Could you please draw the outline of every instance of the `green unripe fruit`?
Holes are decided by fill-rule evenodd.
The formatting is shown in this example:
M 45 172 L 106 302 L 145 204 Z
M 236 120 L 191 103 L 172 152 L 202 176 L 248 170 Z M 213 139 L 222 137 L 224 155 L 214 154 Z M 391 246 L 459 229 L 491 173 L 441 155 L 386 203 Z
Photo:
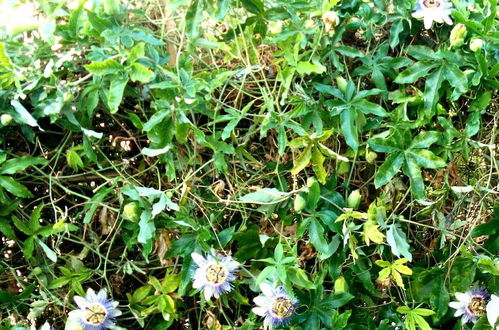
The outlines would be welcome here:
M 138 206 L 135 202 L 130 202 L 125 205 L 123 211 L 124 216 L 129 220 L 134 222 L 138 221 L 140 214 L 140 210 Z
M 347 174 L 350 170 L 350 164 L 349 162 L 339 161 L 337 163 L 337 171 L 336 171 L 338 175 L 340 175 Z
M 297 212 L 301 212 L 306 206 L 306 200 L 299 194 L 297 194 L 294 201 L 294 210 Z
M 360 205 L 360 204 L 362 197 L 359 190 L 358 189 L 353 191 L 349 194 L 349 195 L 347 199 L 347 207 L 353 209 L 357 209 Z
M 8 126 L 12 123 L 13 119 L 13 117 L 9 114 L 2 114 L 0 117 L 0 121 L 3 126 Z
M 335 280 L 334 285 L 334 293 L 340 293 L 347 292 L 348 290 L 348 285 L 344 277 L 340 276 L 339 278 Z
M 338 86 L 338 87 L 342 93 L 345 93 L 346 91 L 347 86 L 347 82 L 343 77 L 339 76 L 337 77 L 336 78 L 336 82 Z

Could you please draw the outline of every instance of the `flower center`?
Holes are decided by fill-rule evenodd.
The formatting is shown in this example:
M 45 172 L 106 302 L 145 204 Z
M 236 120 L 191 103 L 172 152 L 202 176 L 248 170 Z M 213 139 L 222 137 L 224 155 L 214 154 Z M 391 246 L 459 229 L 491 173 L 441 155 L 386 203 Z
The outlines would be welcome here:
M 294 307 L 291 301 L 290 300 L 286 298 L 280 297 L 281 298 L 277 298 L 272 308 L 272 311 L 281 319 L 287 318 L 291 316 L 294 312 Z
M 486 312 L 486 306 L 487 302 L 483 299 L 479 297 L 473 297 L 468 307 L 472 314 L 479 317 L 485 314 Z
M 206 273 L 206 277 L 207 281 L 212 283 L 215 284 L 219 284 L 225 281 L 227 277 L 228 273 L 225 267 L 217 263 L 218 264 L 213 264 L 208 267 Z
M 106 318 L 107 314 L 105 307 L 101 304 L 99 303 L 95 303 L 90 305 L 85 308 L 85 321 L 90 324 L 99 325 L 97 324 L 102 324 Z
M 435 8 L 440 7 L 441 4 L 439 0 L 424 0 L 423 3 L 425 7 L 430 8 Z

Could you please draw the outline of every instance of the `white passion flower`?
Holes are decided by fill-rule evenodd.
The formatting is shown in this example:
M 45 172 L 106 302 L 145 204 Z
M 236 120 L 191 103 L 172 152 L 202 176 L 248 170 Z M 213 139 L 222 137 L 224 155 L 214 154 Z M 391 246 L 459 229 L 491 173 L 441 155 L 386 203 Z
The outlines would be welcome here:
M 197 253 L 192 253 L 191 256 L 197 266 L 193 279 L 193 288 L 204 290 L 204 295 L 206 300 L 210 300 L 213 295 L 217 299 L 222 293 L 231 291 L 232 287 L 231 282 L 236 279 L 235 273 L 240 264 L 229 256 L 217 256 L 216 258 L 211 255 L 209 255 L 205 258 L 201 255 Z
M 478 288 L 475 288 L 463 293 L 456 292 L 455 296 L 459 300 L 454 302 L 450 302 L 449 305 L 452 308 L 456 310 L 454 316 L 457 317 L 461 316 L 462 322 L 464 324 L 470 322 L 470 321 L 474 323 L 482 316 L 486 314 L 486 306 L 489 300 L 489 296 L 486 290 Z
M 117 309 L 118 303 L 107 298 L 107 294 L 105 290 L 101 290 L 96 294 L 93 289 L 89 288 L 85 297 L 75 296 L 74 299 L 79 309 L 69 312 L 69 318 L 74 327 L 86 330 L 101 330 L 108 329 L 115 326 L 114 322 L 116 317 L 122 315 L 121 311 Z
M 412 16 L 418 19 L 424 18 L 424 25 L 425 29 L 431 29 L 433 22 L 443 23 L 444 22 L 450 25 L 454 24 L 453 23 L 450 17 L 450 11 L 452 7 L 452 4 L 446 0 L 418 0 L 415 6 Z
M 492 295 L 490 300 L 486 307 L 487 317 L 488 320 L 491 326 L 494 328 L 494 326 L 499 320 L 499 296 L 495 295 Z M 498 327 L 495 329 L 499 329 L 499 325 Z
M 295 313 L 297 302 L 296 300 L 291 298 L 283 287 L 274 288 L 268 284 L 263 283 L 259 286 L 263 294 L 255 298 L 254 301 L 257 306 L 252 309 L 254 314 L 264 317 L 264 329 L 271 329 L 275 327 L 287 324 L 291 318 Z

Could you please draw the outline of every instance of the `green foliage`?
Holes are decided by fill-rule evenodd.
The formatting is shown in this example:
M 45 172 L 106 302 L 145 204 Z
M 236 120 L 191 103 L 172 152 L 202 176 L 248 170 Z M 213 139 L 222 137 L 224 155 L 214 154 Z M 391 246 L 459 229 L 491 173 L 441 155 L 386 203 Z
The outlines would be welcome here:
M 413 15 L 415 1 L 260 0 L 96 1 L 28 1 L 0 2 L 0 58 L 0 253 L 0 329 L 65 328 L 69 311 L 77 308 L 72 297 L 85 294 L 87 288 L 106 289 L 123 314 L 116 320 L 118 327 L 156 329 L 190 327 L 196 329 L 256 329 L 264 323 L 252 310 L 262 283 L 283 288 L 296 301 L 295 312 L 282 328 L 299 329 L 475 329 L 487 327 L 485 316 L 474 325 L 461 323 L 448 303 L 474 286 L 499 294 L 499 208 L 497 204 L 499 167 L 497 161 L 499 46 L 496 0 L 454 1 L 449 15 L 455 24 L 435 23 L 427 31 Z M 192 252 L 218 257 L 229 256 L 240 263 L 228 293 L 207 301 L 200 288 L 193 288 L 197 262 Z M 34 14 L 16 11 L 31 6 Z

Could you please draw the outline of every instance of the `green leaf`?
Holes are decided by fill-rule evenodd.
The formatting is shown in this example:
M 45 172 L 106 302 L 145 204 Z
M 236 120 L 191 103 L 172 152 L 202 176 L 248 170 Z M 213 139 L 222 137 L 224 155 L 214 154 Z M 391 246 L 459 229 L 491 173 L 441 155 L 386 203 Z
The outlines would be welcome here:
M 410 155 L 416 162 L 420 166 L 426 168 L 436 169 L 441 167 L 445 167 L 447 165 L 445 161 L 430 151 L 425 149 L 415 149 L 408 151 L 406 151 L 406 155 Z
M 414 195 L 416 199 L 424 200 L 424 195 L 425 189 L 420 167 L 415 159 L 411 153 L 407 152 L 405 154 L 405 161 L 403 169 L 405 175 L 409 176 L 411 186 L 411 190 Z
M 325 72 L 326 71 L 326 67 L 320 64 L 316 64 L 308 62 L 302 62 L 304 61 L 297 63 L 296 70 L 297 72 L 302 75 L 307 75 L 312 73 L 321 74 Z
M 420 78 L 425 77 L 431 69 L 435 68 L 438 64 L 433 62 L 419 61 L 414 64 L 403 71 L 397 76 L 394 82 L 398 84 L 409 84 L 414 82 Z
M 47 257 L 53 262 L 57 262 L 57 254 L 51 249 L 43 242 L 40 240 L 38 240 L 38 243 L 41 247 Z
M 171 148 L 168 144 L 166 147 L 158 149 L 144 148 L 141 150 L 141 154 L 142 154 L 149 157 L 155 157 L 159 155 L 163 154 L 169 151 Z
M 291 170 L 291 175 L 296 175 L 304 169 L 310 162 L 312 158 L 312 144 L 309 144 L 295 160 L 294 165 L 294 166 Z
M 136 240 L 140 243 L 144 244 L 146 243 L 154 237 L 156 229 L 155 224 L 150 211 L 143 211 L 140 217 L 139 226 L 140 230 Z
M 8 160 L 0 166 L 0 174 L 15 174 L 23 171 L 29 167 L 35 165 L 43 165 L 47 164 L 47 160 L 43 158 L 39 157 L 32 157 L 26 156 L 24 157 L 18 157 Z
M 348 57 L 356 58 L 360 57 L 364 57 L 364 55 L 361 51 L 356 48 L 344 45 L 340 46 L 335 48 L 336 51 L 341 54 Z
M 400 152 L 398 153 L 394 153 L 388 156 L 384 163 L 380 167 L 376 172 L 374 183 L 376 188 L 384 185 L 390 181 L 399 171 L 403 163 L 404 159 L 404 154 Z
M 130 78 L 133 82 L 137 82 L 138 81 L 142 83 L 147 83 L 151 81 L 154 77 L 154 72 L 152 71 L 147 67 L 146 66 L 139 63 L 133 63 L 130 67 Z
M 415 137 L 412 142 L 409 148 L 427 148 L 434 143 L 440 140 L 442 136 L 443 135 L 439 132 L 433 131 L 424 131 L 426 132 L 422 132 Z
M 12 227 L 9 222 L 5 219 L 4 218 L 0 218 L 0 232 L 6 237 L 13 240 L 16 239 L 16 236 L 14 231 Z
M 327 175 L 326 171 L 323 165 L 325 158 L 317 147 L 313 148 L 312 156 L 311 161 L 312 159 L 312 168 L 317 177 L 318 181 L 322 184 L 326 184 Z
M 205 6 L 205 0 L 195 0 L 192 1 L 188 10 L 185 17 L 186 31 L 188 36 L 192 39 L 196 39 L 200 36 L 201 32 L 201 22 L 203 18 L 202 14 L 204 10 Z
M 112 79 L 110 86 L 107 100 L 107 104 L 111 113 L 116 113 L 122 101 L 124 90 L 128 82 L 128 79 L 119 78 L 121 79 Z
M 81 158 L 77 152 L 73 149 L 71 148 L 66 151 L 66 159 L 67 163 L 72 169 L 76 171 L 83 168 L 84 166 L 83 162 Z
M 452 86 L 460 93 L 465 93 L 467 90 L 468 81 L 465 74 L 463 73 L 455 63 L 448 63 L 445 65 L 445 69 L 444 76 L 445 78 L 450 84 Z
M 288 198 L 289 197 L 289 193 L 279 191 L 275 188 L 264 188 L 255 192 L 247 194 L 239 198 L 240 201 L 256 204 L 272 204 L 280 202 Z
M 412 261 L 412 255 L 409 251 L 410 246 L 407 241 L 405 233 L 401 230 L 398 224 L 393 223 L 389 228 L 386 234 L 387 238 L 387 241 L 391 248 L 393 254 L 399 257 L 402 255 L 410 261 Z
M 393 23 L 390 29 L 390 31 L 389 44 L 392 49 L 396 47 L 399 43 L 399 37 L 400 33 L 404 30 L 404 20 L 400 19 Z
M 465 292 L 471 287 L 473 282 L 474 282 L 477 265 L 473 260 L 463 257 L 457 257 L 452 264 L 452 266 L 449 278 L 450 282 L 449 288 L 451 293 L 460 292 Z
M 378 105 L 363 99 L 363 100 L 356 101 L 354 104 L 356 108 L 365 114 L 373 114 L 380 117 L 387 117 L 388 115 L 384 108 Z
M 401 143 L 401 141 L 395 141 L 394 137 L 386 138 L 375 137 L 368 140 L 368 144 L 371 149 L 377 152 L 394 153 L 392 152 L 403 151 L 398 143 Z
M 128 55 L 127 62 L 131 64 L 144 57 L 145 55 L 145 43 L 143 42 L 139 42 L 131 49 Z
M 18 100 L 11 100 L 11 104 L 14 108 L 16 111 L 18 116 L 14 118 L 19 121 L 32 127 L 37 127 L 41 129 L 39 130 L 42 130 L 35 119 L 27 110 Z
M 107 59 L 107 60 L 99 62 L 93 62 L 84 66 L 85 69 L 89 72 L 94 75 L 102 76 L 110 74 L 115 74 L 122 71 L 123 67 L 120 63 L 113 59 Z
M 332 254 L 330 250 L 324 234 L 324 229 L 317 219 L 312 218 L 310 224 L 309 231 L 310 241 L 313 246 L 317 249 L 317 251 L 324 255 L 321 257 L 324 259 L 328 258 Z
M 33 196 L 29 190 L 23 185 L 12 178 L 10 177 L 4 176 L 0 176 L 0 186 L 2 187 L 10 193 L 15 196 L 23 198 L 33 197 Z
M 442 84 L 443 80 L 443 73 L 444 69 L 441 67 L 436 70 L 426 79 L 425 88 L 424 98 L 426 110 L 426 114 L 431 114 L 434 107 L 437 103 L 439 99 L 439 95 L 438 91 Z
M 347 144 L 355 151 L 357 151 L 359 146 L 358 137 L 358 133 L 356 123 L 356 111 L 350 108 L 351 109 L 346 109 L 342 112 L 340 116 L 341 122 L 341 129 L 344 136 Z

